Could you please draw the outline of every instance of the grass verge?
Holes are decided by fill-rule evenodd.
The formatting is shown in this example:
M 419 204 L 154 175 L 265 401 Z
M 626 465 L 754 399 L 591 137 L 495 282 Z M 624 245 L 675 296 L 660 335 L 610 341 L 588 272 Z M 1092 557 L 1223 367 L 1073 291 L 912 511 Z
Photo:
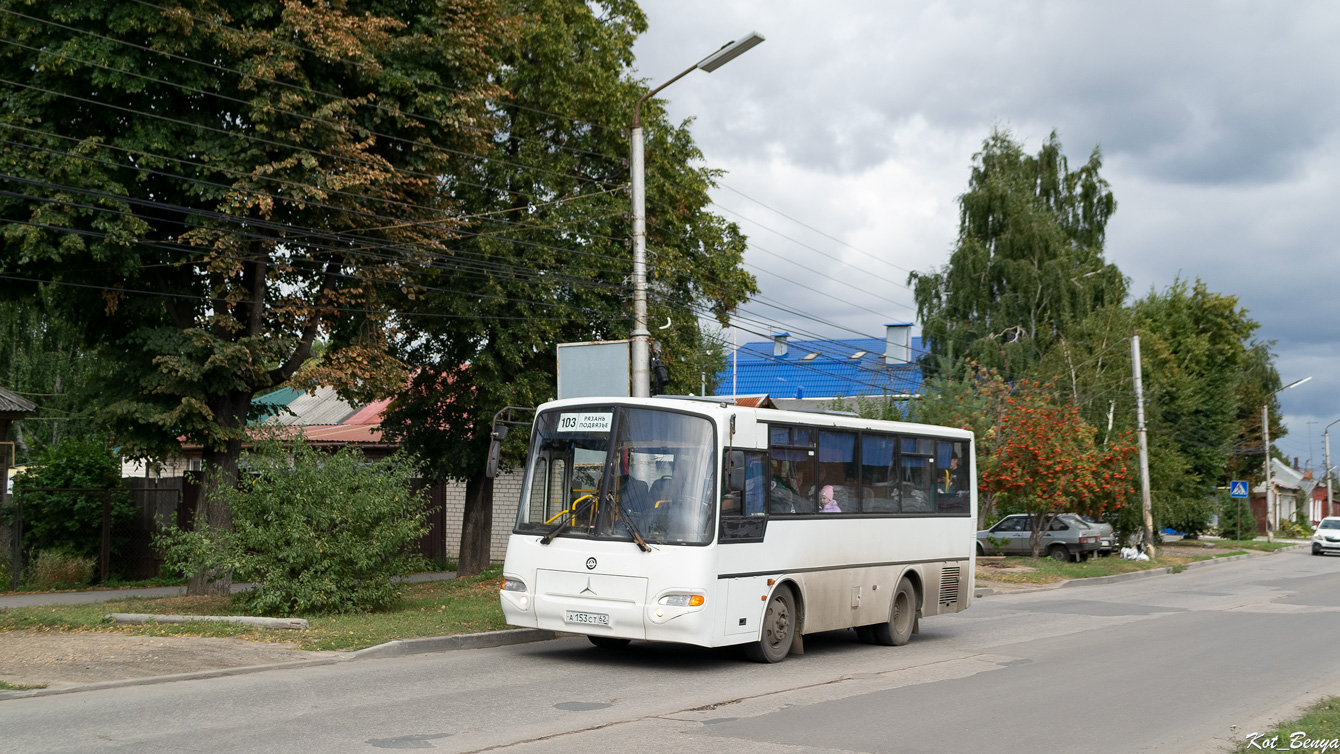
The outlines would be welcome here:
M 1047 584 L 1066 580 L 1099 577 L 1169 567 L 1175 572 L 1183 571 L 1190 562 L 1246 554 L 1239 550 L 1218 555 L 1190 556 L 1184 557 L 1164 555 L 1149 561 L 1124 560 L 1116 557 L 1092 558 L 1086 562 L 1063 562 L 1044 557 L 1036 559 L 1023 556 L 1009 556 L 1000 561 L 978 559 L 976 571 L 977 579 L 1010 583 Z
M 47 684 L 35 684 L 31 685 L 19 684 L 14 684 L 0 680 L 0 691 L 22 691 L 46 688 Z
M 482 632 L 506 629 L 498 595 L 502 567 L 495 566 L 474 578 L 406 585 L 406 597 L 396 609 L 384 612 L 328 616 L 295 616 L 309 619 L 309 630 L 301 632 L 263 629 L 224 623 L 117 625 L 104 620 L 105 615 L 112 612 L 202 615 L 239 615 L 230 597 L 173 597 L 153 599 L 136 599 L 81 605 L 52 605 L 0 611 L 0 630 L 83 631 L 144 635 L 229 637 L 268 642 L 293 642 L 299 649 L 322 650 L 353 650 L 377 645 L 391 640 Z
M 1217 540 L 1197 539 L 1199 540 L 1176 540 L 1166 541 L 1157 545 L 1161 548 L 1192 549 L 1203 548 L 1208 545 L 1218 549 L 1253 550 L 1267 552 L 1272 552 L 1294 546 L 1298 543 L 1290 542 L 1268 542 L 1264 540 L 1233 540 L 1229 539 Z
M 1243 741 L 1239 742 L 1235 752 L 1242 753 L 1259 750 L 1295 750 L 1307 752 L 1335 751 L 1340 743 L 1340 697 L 1332 697 L 1319 702 L 1297 719 L 1282 723 L 1272 730 L 1262 733 L 1248 732 Z

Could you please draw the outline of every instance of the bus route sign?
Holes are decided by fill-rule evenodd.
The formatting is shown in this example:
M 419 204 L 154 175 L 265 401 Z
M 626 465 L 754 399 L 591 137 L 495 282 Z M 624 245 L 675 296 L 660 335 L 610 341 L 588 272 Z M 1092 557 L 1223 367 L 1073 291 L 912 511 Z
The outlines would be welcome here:
M 1230 483 L 1230 498 L 1248 498 L 1248 486 L 1246 481 L 1235 480 Z
M 557 426 L 558 432 L 592 432 L 605 433 L 609 432 L 613 413 L 581 412 L 583 413 L 561 413 Z

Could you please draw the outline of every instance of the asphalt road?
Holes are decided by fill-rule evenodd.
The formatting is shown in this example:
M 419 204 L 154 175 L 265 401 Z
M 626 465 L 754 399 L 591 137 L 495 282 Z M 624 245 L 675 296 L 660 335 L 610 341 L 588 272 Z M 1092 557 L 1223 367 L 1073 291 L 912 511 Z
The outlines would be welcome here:
M 910 645 L 898 648 L 862 646 L 849 631 L 806 638 L 806 654 L 772 666 L 750 664 L 735 651 L 638 644 L 618 652 L 601 651 L 578 638 L 491 649 L 454 652 L 91 692 L 0 701 L 0 751 L 133 751 L 364 752 L 388 749 L 531 752 L 675 751 L 710 752 L 1213 752 L 1324 694 L 1340 694 L 1340 655 L 1333 640 L 1340 628 L 1340 559 L 1288 552 L 1148 579 L 980 599 L 965 613 L 928 619 Z

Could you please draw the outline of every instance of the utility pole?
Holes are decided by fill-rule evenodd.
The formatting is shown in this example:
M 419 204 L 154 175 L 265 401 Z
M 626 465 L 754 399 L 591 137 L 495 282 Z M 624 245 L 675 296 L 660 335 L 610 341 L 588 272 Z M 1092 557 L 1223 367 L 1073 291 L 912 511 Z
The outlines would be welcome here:
M 1324 430 L 1324 438 L 1325 474 L 1327 486 L 1327 507 L 1325 515 L 1328 516 L 1333 515 L 1333 494 L 1331 476 L 1331 463 L 1329 443 L 1329 429 L 1340 420 L 1336 420 L 1327 425 Z
M 1325 516 L 1331 515 L 1332 497 L 1332 488 L 1330 474 L 1331 467 L 1330 465 L 1329 434 L 1327 433 L 1324 438 L 1325 442 L 1325 450 L 1324 454 L 1326 467 L 1325 471 L 1325 475 L 1327 487 L 1327 508 Z
M 1148 466 L 1148 449 L 1143 400 L 1141 357 L 1138 334 L 1133 334 L 1132 342 L 1133 371 L 1137 410 L 1137 420 L 1143 513 L 1143 534 L 1145 542 L 1145 552 L 1149 557 L 1154 558 L 1152 508 Z
M 1264 468 L 1266 516 L 1267 520 L 1267 539 L 1272 539 L 1273 531 L 1277 529 L 1278 523 L 1274 515 L 1272 489 L 1269 428 L 1268 417 L 1268 404 L 1263 406 L 1262 415 L 1264 451 L 1265 455 Z
M 646 235 L 644 135 L 641 120 L 641 109 L 645 102 L 660 91 L 694 70 L 701 70 L 710 73 L 763 41 L 764 37 L 756 32 L 752 32 L 747 36 L 723 46 L 717 51 L 643 95 L 635 104 L 630 135 L 630 150 L 633 266 L 632 270 L 633 304 L 630 363 L 631 369 L 631 397 L 649 397 L 651 377 L 647 323 Z

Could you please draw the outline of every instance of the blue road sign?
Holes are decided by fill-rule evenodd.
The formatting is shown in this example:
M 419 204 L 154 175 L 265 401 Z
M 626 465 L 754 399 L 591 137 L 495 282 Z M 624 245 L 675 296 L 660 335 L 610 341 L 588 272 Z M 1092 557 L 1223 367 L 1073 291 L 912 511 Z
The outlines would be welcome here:
M 1230 498 L 1248 498 L 1248 487 L 1246 481 L 1239 481 L 1235 480 L 1230 483 Z

